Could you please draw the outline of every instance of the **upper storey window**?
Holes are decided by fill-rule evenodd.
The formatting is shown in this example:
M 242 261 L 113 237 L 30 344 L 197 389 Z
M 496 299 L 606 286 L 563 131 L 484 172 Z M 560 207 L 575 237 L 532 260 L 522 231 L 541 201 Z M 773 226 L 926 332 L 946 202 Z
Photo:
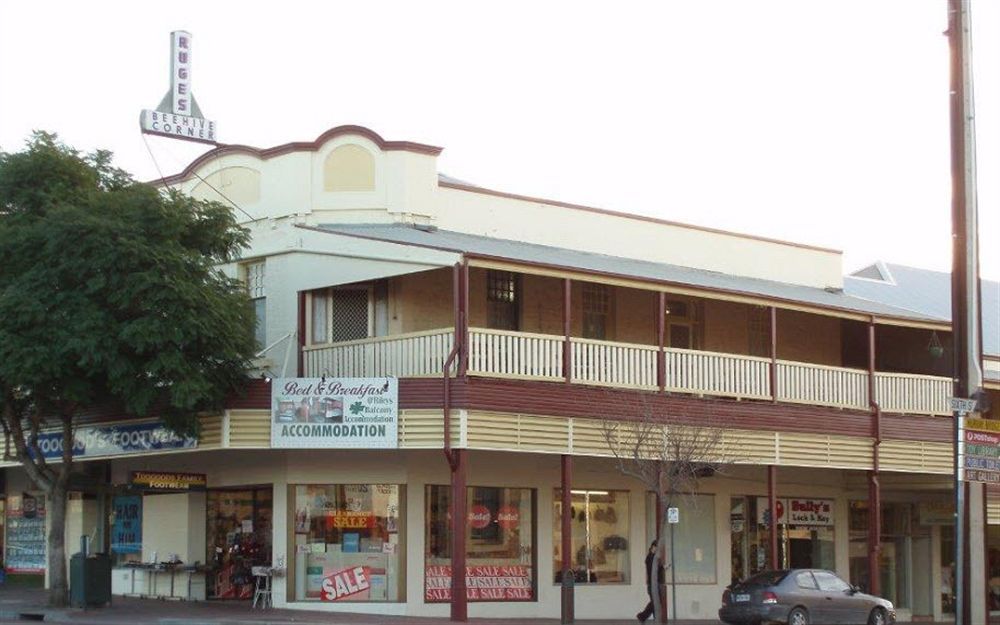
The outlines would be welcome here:
M 255 314 L 255 337 L 258 349 L 263 349 L 266 345 L 266 300 L 264 286 L 264 277 L 265 265 L 263 261 L 245 264 L 244 269 L 244 278 L 248 294 L 251 300 Z
M 487 323 L 489 328 L 502 330 L 517 331 L 519 327 L 519 314 L 520 286 L 517 274 L 505 271 L 488 270 L 487 275 Z
M 373 155 L 363 147 L 351 144 L 336 147 L 326 158 L 323 169 L 324 185 L 324 190 L 331 192 L 363 192 L 375 190 L 375 164 Z

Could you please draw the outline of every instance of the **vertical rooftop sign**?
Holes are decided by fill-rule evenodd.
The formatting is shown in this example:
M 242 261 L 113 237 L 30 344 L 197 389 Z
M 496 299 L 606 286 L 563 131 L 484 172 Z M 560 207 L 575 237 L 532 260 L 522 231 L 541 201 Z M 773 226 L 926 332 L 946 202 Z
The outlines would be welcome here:
M 155 110 L 143 109 L 140 119 L 141 132 L 203 143 L 216 144 L 216 123 L 204 118 L 194 98 L 191 87 L 192 35 L 185 31 L 173 31 L 171 36 L 170 89 Z

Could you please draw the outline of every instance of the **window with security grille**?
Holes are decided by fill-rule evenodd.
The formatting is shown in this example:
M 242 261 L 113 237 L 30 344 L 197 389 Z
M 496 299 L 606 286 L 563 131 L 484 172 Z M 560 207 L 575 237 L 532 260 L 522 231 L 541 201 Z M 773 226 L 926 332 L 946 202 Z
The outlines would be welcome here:
M 265 263 L 261 261 L 245 265 L 245 280 L 249 296 L 253 299 L 264 297 L 264 277 Z
M 515 331 L 519 329 L 519 316 L 518 312 L 520 293 L 518 276 L 512 272 L 489 270 L 487 274 L 487 324 L 489 328 L 495 329 Z
M 264 295 L 264 277 L 265 263 L 261 261 L 244 265 L 244 276 L 247 292 L 251 300 L 255 315 L 255 323 L 254 334 L 258 350 L 266 348 L 266 299 Z
M 331 313 L 330 342 L 348 341 L 368 338 L 371 334 L 371 290 L 365 289 L 331 289 L 330 294 L 330 309 Z
M 583 328 L 583 334 L 584 338 L 603 340 L 608 337 L 607 332 L 610 317 L 611 301 L 610 289 L 606 285 L 584 283 L 582 288 Z

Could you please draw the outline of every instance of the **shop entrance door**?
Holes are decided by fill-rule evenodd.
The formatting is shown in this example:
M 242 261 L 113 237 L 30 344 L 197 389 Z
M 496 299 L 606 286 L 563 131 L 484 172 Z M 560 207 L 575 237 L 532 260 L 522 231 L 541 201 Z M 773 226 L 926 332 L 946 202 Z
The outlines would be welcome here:
M 210 598 L 247 600 L 252 598 L 254 581 L 251 570 L 252 566 L 270 566 L 272 554 L 271 545 L 272 515 L 272 486 L 235 489 L 209 490 L 207 498 L 207 561 L 213 565 L 213 571 L 208 580 L 208 594 Z

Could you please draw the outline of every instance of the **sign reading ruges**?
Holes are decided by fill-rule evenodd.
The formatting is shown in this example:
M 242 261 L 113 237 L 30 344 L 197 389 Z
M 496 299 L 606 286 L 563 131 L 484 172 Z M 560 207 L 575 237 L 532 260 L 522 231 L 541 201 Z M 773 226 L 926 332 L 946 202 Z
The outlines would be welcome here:
M 185 31 L 173 31 L 171 37 L 170 90 L 155 110 L 143 110 L 140 119 L 142 133 L 161 135 L 180 139 L 215 144 L 217 140 L 215 122 L 207 120 L 202 116 L 200 109 L 194 99 L 191 86 L 192 35 Z
M 272 448 L 396 448 L 398 444 L 398 381 L 395 377 L 381 378 L 293 378 L 275 379 L 272 383 Z

